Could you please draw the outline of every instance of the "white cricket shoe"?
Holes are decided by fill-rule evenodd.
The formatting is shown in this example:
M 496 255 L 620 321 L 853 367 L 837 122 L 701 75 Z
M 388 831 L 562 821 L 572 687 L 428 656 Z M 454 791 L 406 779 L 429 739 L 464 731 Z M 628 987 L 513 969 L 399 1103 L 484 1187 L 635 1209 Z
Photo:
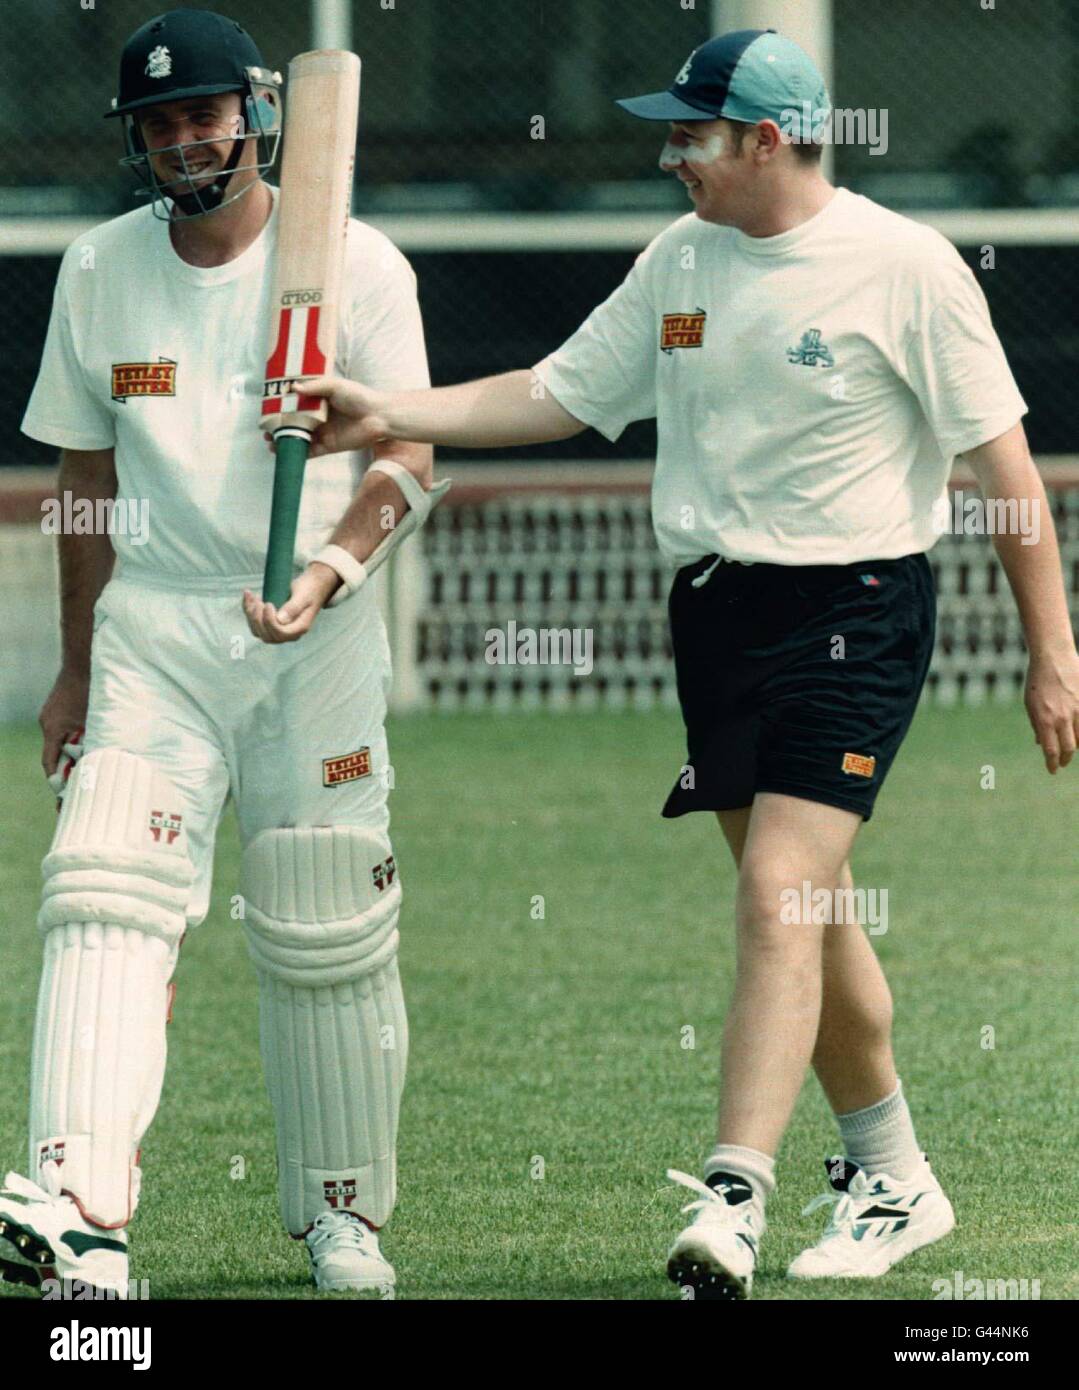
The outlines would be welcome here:
M 380 1252 L 377 1234 L 359 1218 L 337 1211 L 327 1211 L 320 1214 L 305 1237 L 317 1289 L 326 1291 L 349 1290 L 372 1293 L 386 1299 L 394 1297 L 395 1272 Z
M 740 1300 L 748 1297 L 751 1289 L 759 1241 L 766 1224 L 759 1206 L 752 1198 L 748 1182 L 724 1183 L 717 1189 L 678 1170 L 667 1169 L 668 1178 L 700 1194 L 699 1198 L 683 1207 L 683 1212 L 695 1212 L 693 1220 L 677 1237 L 668 1255 L 667 1276 L 682 1287 L 692 1287 L 696 1299 L 715 1301 Z
M 902 1183 L 884 1174 L 867 1175 L 855 1162 L 837 1155 L 825 1162 L 832 1190 L 817 1197 L 804 1208 L 803 1216 L 830 1204 L 833 1208 L 826 1230 L 818 1243 L 799 1254 L 787 1269 L 790 1278 L 868 1278 L 880 1276 L 908 1254 L 947 1235 L 956 1224 L 953 1210 L 923 1153 L 921 1166 L 910 1180 Z
M 78 1283 L 78 1295 L 86 1296 L 81 1286 L 89 1285 L 123 1300 L 128 1293 L 128 1261 L 126 1233 L 122 1230 L 105 1230 L 84 1220 L 72 1198 L 60 1195 L 59 1172 L 54 1162 L 43 1165 L 44 1188 L 14 1172 L 8 1172 L 0 1198 L 0 1280 L 40 1287 L 44 1280 L 60 1280 L 62 1290 Z

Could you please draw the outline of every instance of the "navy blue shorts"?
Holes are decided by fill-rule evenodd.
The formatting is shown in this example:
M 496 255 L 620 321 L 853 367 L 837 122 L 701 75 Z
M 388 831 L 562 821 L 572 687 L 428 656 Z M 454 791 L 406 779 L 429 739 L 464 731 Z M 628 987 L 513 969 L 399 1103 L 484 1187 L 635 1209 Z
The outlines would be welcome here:
M 840 566 L 786 566 L 721 562 L 699 588 L 692 585 L 715 562 L 715 555 L 678 571 L 670 594 L 669 611 L 679 697 L 687 732 L 688 759 L 662 811 L 665 817 L 750 806 L 755 792 L 779 792 L 850 810 L 869 820 L 878 792 L 912 720 L 929 666 L 935 637 L 936 595 L 926 555 Z

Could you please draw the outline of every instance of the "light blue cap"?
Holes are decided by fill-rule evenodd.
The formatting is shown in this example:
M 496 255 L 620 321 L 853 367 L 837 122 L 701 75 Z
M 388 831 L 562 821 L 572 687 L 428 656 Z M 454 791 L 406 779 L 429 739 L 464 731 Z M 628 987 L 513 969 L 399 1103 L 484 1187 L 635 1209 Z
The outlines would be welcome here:
M 784 134 L 805 141 L 818 134 L 831 112 L 831 102 L 824 79 L 812 59 L 798 44 L 770 29 L 734 31 L 714 38 L 693 51 L 667 91 L 621 100 L 616 104 L 644 119 L 667 121 L 709 120 L 718 117 L 753 124 L 766 119 L 776 120 Z

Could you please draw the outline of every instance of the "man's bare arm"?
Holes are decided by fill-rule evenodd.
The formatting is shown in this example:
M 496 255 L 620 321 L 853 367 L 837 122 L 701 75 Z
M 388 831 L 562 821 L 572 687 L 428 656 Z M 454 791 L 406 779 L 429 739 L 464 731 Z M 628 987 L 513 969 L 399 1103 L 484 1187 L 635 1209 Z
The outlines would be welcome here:
M 251 631 L 263 641 L 273 643 L 298 640 L 311 626 L 319 612 L 341 585 L 340 575 L 328 565 L 315 561 L 294 581 L 289 599 L 278 611 L 249 591 L 244 593 L 244 608 Z M 368 470 L 356 494 L 330 538 L 329 544 L 340 546 L 362 564 L 408 511 L 408 504 L 396 480 L 381 471 Z M 392 460 L 408 470 L 426 492 L 433 483 L 433 450 L 427 445 L 387 439 L 373 447 L 374 460 Z
M 1045 487 L 1030 454 L 1022 424 L 966 455 L 985 498 L 1028 503 L 1030 518 L 1037 518 L 1036 544 L 1024 543 L 1024 536 L 1007 531 L 994 534 L 993 542 L 1015 598 L 1030 654 L 1025 700 L 1027 711 L 1050 773 L 1069 763 L 1079 740 L 1079 660 L 1069 614 L 1058 543 Z
M 314 433 L 311 457 L 372 447 L 376 458 L 391 458 L 408 468 L 427 491 L 433 477 L 429 444 L 440 443 L 462 447 L 497 447 L 570 438 L 587 426 L 563 409 L 529 369 L 448 388 L 402 392 L 378 392 L 345 378 L 319 378 L 304 384 L 305 394 L 327 397 L 330 403 L 329 420 Z M 341 583 L 337 572 L 315 561 L 293 584 L 291 595 L 279 612 L 248 590 L 243 595 L 244 610 L 252 632 L 262 640 L 273 643 L 297 640 L 309 629 L 317 613 Z M 407 509 L 403 495 L 390 477 L 369 471 L 360 490 L 330 539 L 361 561 L 367 559 L 387 533 L 388 506 L 395 526 Z
M 366 561 L 409 509 L 399 485 L 388 475 L 379 471 L 367 471 L 355 497 L 331 536 L 329 543 L 343 548 L 361 562 Z M 404 466 L 426 492 L 433 483 L 433 449 L 428 445 L 386 439 L 373 447 L 374 461 L 389 459 Z M 341 583 L 335 571 L 316 562 L 311 569 L 329 570 L 330 597 Z
M 341 546 L 362 562 L 366 560 L 409 508 L 400 487 L 391 477 L 379 471 L 368 471 L 358 492 L 330 538 L 330 543 Z M 391 460 L 405 467 L 425 491 L 430 489 L 433 479 L 433 450 L 430 445 L 410 443 L 398 440 L 386 440 L 373 447 L 374 460 Z
M 316 432 L 311 453 L 315 455 L 365 448 L 387 438 L 458 447 L 491 448 L 550 442 L 570 438 L 588 427 L 562 407 L 529 368 L 454 386 L 421 391 L 381 392 L 341 378 L 321 378 L 304 384 L 306 394 L 325 396 L 331 404 L 330 419 Z
M 109 534 L 70 535 L 61 533 L 58 538 L 61 622 L 61 670 L 38 718 L 43 734 L 42 764 L 48 775 L 55 770 L 64 741 L 85 722 L 90 676 L 90 661 L 94 605 L 112 573 L 115 557 Z M 61 499 L 67 491 L 76 499 L 86 499 L 95 504 L 100 499 L 115 498 L 117 486 L 113 449 L 97 451 L 62 450 L 56 490 Z

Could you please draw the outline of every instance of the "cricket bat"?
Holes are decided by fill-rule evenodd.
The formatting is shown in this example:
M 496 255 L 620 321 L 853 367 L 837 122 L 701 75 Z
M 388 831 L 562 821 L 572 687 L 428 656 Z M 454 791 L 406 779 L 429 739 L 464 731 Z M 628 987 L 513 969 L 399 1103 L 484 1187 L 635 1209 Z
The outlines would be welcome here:
M 270 329 L 260 428 L 273 434 L 275 457 L 272 509 L 262 598 L 278 607 L 289 597 L 304 471 L 313 430 L 328 417 L 326 401 L 303 394 L 303 380 L 333 373 L 357 133 L 361 66 L 358 55 L 337 49 L 301 53 L 289 63 L 278 215 L 279 219 Z

